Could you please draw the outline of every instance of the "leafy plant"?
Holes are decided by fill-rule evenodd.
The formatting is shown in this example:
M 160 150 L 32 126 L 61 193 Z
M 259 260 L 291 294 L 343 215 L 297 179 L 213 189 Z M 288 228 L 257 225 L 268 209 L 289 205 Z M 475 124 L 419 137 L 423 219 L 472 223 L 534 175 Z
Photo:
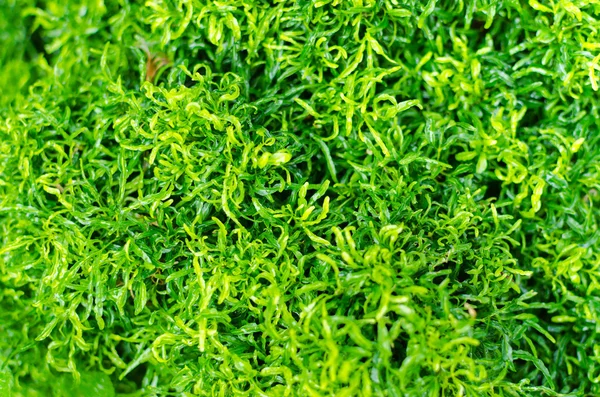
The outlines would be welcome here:
M 597 1 L 503 0 L 275 0 L 149 0 L 144 3 L 126 0 L 0 0 L 0 395 L 15 396 L 589 396 L 600 395 L 600 211 L 600 161 L 597 94 L 600 65 L 600 5 Z

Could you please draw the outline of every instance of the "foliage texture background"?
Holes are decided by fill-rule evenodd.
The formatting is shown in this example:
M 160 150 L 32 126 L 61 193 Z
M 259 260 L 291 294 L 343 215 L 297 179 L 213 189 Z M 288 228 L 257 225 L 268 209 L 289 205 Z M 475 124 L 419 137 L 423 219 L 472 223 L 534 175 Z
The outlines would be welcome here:
M 600 3 L 596 0 L 147 0 L 0 0 L 0 396 L 600 396 L 600 301 L 598 75 L 600 71 Z

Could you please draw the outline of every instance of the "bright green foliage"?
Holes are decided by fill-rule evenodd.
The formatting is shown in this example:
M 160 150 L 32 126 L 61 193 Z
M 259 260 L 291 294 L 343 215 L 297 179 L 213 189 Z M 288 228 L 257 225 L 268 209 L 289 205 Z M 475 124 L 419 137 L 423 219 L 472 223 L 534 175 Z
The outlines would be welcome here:
M 600 142 L 598 96 L 600 73 L 600 3 L 596 0 L 147 0 L 0 0 L 0 396 L 11 396 L 582 396 L 600 396 Z

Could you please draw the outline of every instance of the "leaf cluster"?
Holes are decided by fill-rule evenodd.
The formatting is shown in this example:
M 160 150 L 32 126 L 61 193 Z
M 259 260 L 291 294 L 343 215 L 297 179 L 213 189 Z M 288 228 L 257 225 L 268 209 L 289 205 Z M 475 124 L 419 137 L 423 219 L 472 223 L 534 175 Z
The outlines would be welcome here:
M 600 395 L 600 146 L 598 102 L 600 3 L 593 0 L 275 0 L 80 0 L 0 0 L 0 395 L 17 396 L 589 396 Z

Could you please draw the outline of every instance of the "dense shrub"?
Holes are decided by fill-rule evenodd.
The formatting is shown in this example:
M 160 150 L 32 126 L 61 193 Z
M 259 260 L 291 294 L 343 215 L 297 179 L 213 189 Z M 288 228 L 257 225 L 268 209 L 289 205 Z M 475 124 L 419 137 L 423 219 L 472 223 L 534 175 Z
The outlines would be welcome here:
M 147 0 L 0 0 L 0 396 L 600 396 L 600 194 L 598 79 L 600 75 L 600 2 L 593 0 Z

